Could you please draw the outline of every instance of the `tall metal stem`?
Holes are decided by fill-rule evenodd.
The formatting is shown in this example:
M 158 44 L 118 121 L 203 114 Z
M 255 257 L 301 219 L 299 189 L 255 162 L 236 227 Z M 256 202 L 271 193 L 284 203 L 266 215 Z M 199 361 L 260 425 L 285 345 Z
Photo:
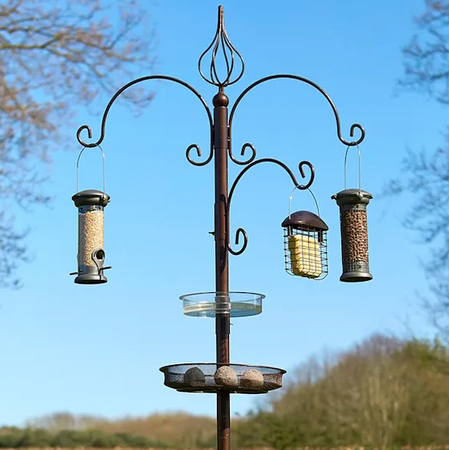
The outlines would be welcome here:
M 214 135 L 215 179 L 215 258 L 216 280 L 216 291 L 224 294 L 225 302 L 229 289 L 228 246 L 227 228 L 226 223 L 227 218 L 228 184 L 228 100 L 221 86 L 219 92 L 213 99 L 214 109 Z M 217 450 L 230 450 L 230 392 L 219 391 L 217 395 Z M 216 314 L 216 364 L 230 364 L 230 357 L 229 335 L 230 331 L 230 313 Z

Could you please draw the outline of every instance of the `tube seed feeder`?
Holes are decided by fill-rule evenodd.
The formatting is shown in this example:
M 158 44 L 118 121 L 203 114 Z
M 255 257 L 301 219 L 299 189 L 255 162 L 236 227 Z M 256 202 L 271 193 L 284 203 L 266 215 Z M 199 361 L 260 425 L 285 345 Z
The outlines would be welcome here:
M 105 256 L 104 245 L 104 207 L 110 202 L 110 196 L 101 191 L 95 190 L 85 190 L 75 194 L 72 198 L 78 210 L 78 275 L 75 279 L 75 283 L 80 284 L 97 284 L 106 283 L 107 279 L 104 275 L 103 271 L 111 267 L 104 267 Z
M 70 274 L 77 275 L 74 282 L 78 284 L 99 284 L 106 283 L 107 279 L 104 274 L 104 270 L 111 268 L 105 267 L 104 232 L 104 208 L 110 201 L 110 196 L 105 193 L 104 168 L 104 154 L 102 150 L 103 162 L 103 191 L 92 189 L 84 190 L 73 195 L 72 199 L 78 209 L 78 271 Z M 84 149 L 78 155 L 77 166 L 77 191 L 79 187 L 79 162 Z
M 343 282 L 359 282 L 368 281 L 373 278 L 369 270 L 369 256 L 368 241 L 367 218 L 367 206 L 373 197 L 370 193 L 361 189 L 361 158 L 360 151 L 358 148 L 359 164 L 359 189 L 346 189 L 346 166 L 348 147 L 345 157 L 344 171 L 345 181 L 345 189 L 330 197 L 335 200 L 340 208 L 341 240 L 342 258 L 343 273 L 339 279 Z

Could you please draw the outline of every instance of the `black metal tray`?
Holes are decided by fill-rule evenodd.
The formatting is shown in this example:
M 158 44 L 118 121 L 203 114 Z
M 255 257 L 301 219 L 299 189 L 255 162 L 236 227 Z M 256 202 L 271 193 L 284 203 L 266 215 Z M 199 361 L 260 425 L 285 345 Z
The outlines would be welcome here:
M 282 387 L 282 378 L 286 371 L 282 369 L 272 367 L 237 364 L 193 363 L 178 364 L 170 365 L 159 368 L 165 374 L 164 384 L 169 387 L 181 392 L 194 392 L 215 393 L 221 391 L 226 391 L 232 393 L 259 394 L 268 392 Z

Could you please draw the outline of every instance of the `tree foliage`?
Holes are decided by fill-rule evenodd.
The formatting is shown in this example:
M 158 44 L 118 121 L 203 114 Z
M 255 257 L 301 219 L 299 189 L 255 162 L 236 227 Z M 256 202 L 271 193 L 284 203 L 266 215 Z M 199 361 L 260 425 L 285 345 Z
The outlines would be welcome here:
M 52 433 L 57 434 L 64 430 L 81 431 L 99 430 L 107 436 L 116 435 L 126 435 L 129 442 L 134 439 L 137 445 L 141 436 L 152 441 L 165 443 L 169 448 L 211 448 L 215 446 L 216 438 L 216 424 L 214 418 L 191 415 L 186 413 L 154 414 L 147 417 L 133 418 L 132 417 L 116 420 L 108 420 L 100 417 L 85 415 L 75 415 L 65 412 L 61 412 L 40 417 L 30 420 L 26 424 L 29 429 L 44 429 Z
M 425 304 L 433 322 L 446 338 L 449 338 L 449 211 L 447 206 L 449 202 L 449 128 L 443 134 L 442 145 L 432 151 L 420 152 L 413 150 L 409 151 L 403 161 L 403 175 L 397 180 L 393 180 L 387 191 L 396 194 L 406 191 L 414 193 L 415 201 L 405 222 L 406 226 L 417 231 L 431 249 L 431 253 L 425 264 L 431 290 L 434 295 L 432 299 L 426 299 Z M 404 65 L 404 74 L 399 83 L 402 87 L 424 93 L 443 105 L 449 105 L 449 0 L 425 0 L 425 11 L 415 19 L 417 31 L 407 46 L 403 49 Z
M 381 448 L 410 450 L 412 446 L 447 446 L 449 436 L 449 348 L 438 341 L 411 339 L 406 340 L 382 335 L 375 335 L 345 352 L 327 355 L 321 359 L 313 358 L 300 366 L 289 383 L 266 403 L 265 407 L 232 421 L 232 448 L 260 448 L 267 447 L 284 450 L 308 447 L 323 448 L 338 448 L 358 447 L 368 449 Z M 25 430 L 14 428 L 0 428 L 0 448 L 25 446 L 100 447 L 116 446 L 141 447 L 152 441 L 151 447 L 184 448 L 214 448 L 216 438 L 216 420 L 212 417 L 196 416 L 184 413 L 154 414 L 147 417 L 110 420 L 93 416 L 56 413 L 29 421 Z
M 414 340 L 406 341 L 377 335 L 343 354 L 322 361 L 312 360 L 300 368 L 296 380 L 277 398 L 272 401 L 268 408 L 261 410 L 237 425 L 238 446 L 247 447 L 269 446 L 281 450 L 305 446 L 318 447 L 329 447 L 355 445 L 382 447 L 429 445 L 433 444 L 446 445 L 449 440 L 449 413 L 447 406 L 449 399 L 449 350 L 439 343 Z
M 96 430 L 62 430 L 56 433 L 43 429 L 39 429 L 27 428 L 23 429 L 15 428 L 5 428 L 0 430 L 0 448 L 40 448 L 45 447 L 68 448 L 86 447 L 97 448 L 115 448 L 119 447 L 138 448 L 167 448 L 165 443 L 152 440 L 147 438 L 126 433 L 120 433 L 108 434 L 102 431 Z
M 149 56 L 153 35 L 148 29 L 146 13 L 135 0 L 106 1 L 98 0 L 6 0 L 0 3 L 0 196 L 4 205 L 0 213 L 0 283 L 4 285 L 18 284 L 13 275 L 18 262 L 26 258 L 24 239 L 27 230 L 18 230 L 11 212 L 15 204 L 27 209 L 34 204 L 46 203 L 49 199 L 42 189 L 42 183 L 46 180 L 45 168 L 50 162 L 51 154 L 59 145 L 77 105 L 91 105 L 100 93 L 111 94 L 135 71 L 151 69 L 154 59 Z M 132 104 L 137 107 L 151 98 L 135 89 L 127 94 Z

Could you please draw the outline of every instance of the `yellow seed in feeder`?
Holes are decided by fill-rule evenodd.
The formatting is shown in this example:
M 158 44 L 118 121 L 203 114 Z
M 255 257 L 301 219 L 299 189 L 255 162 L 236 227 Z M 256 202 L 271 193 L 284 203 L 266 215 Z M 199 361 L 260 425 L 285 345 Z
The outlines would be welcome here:
M 294 275 L 296 275 L 311 278 L 318 278 L 322 273 L 322 267 L 320 253 L 320 245 L 317 240 L 309 236 L 299 234 L 297 235 L 292 235 L 288 237 L 288 248 L 290 253 L 291 265 L 291 269 Z
M 79 238 L 78 261 L 80 266 L 94 266 L 96 265 L 92 257 L 92 252 L 97 249 L 102 249 L 104 246 L 104 219 L 103 210 L 92 210 L 79 214 Z

